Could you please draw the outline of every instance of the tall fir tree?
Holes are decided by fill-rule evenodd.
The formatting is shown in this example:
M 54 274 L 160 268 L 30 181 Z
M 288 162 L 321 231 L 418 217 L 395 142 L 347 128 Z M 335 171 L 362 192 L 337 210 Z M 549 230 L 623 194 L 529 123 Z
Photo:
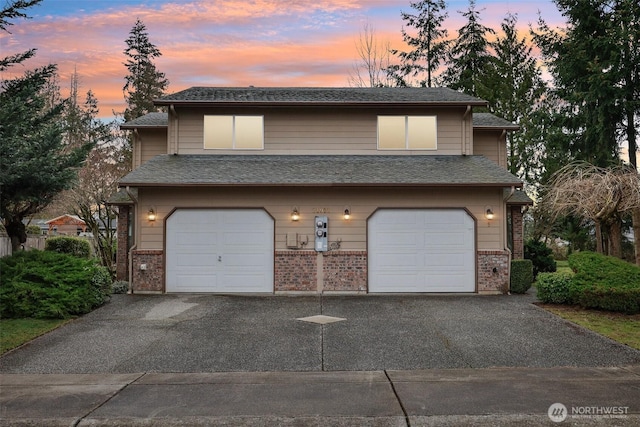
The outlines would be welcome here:
M 159 49 L 150 42 L 146 26 L 138 19 L 130 32 L 126 41 L 127 47 L 124 52 L 127 58 L 125 65 L 129 73 L 125 78 L 125 83 L 123 90 L 127 107 L 124 113 L 124 121 L 129 121 L 150 112 L 158 111 L 157 107 L 153 104 L 153 100 L 163 96 L 169 84 L 164 73 L 157 70 L 153 60 L 162 55 Z
M 637 44 L 640 39 L 640 6 L 636 0 L 554 0 L 567 22 L 566 28 L 561 31 L 551 30 L 544 21 L 540 20 L 534 39 L 541 50 L 554 80 L 552 95 L 560 107 L 554 119 L 559 130 L 555 132 L 556 154 L 575 160 L 582 160 L 601 167 L 619 164 L 620 143 L 626 139 L 632 158 L 636 147 L 636 121 L 638 117 L 640 74 L 640 49 Z M 633 214 L 636 261 L 640 265 L 640 213 L 637 209 Z M 547 153 L 545 157 L 545 167 L 548 173 L 559 163 Z M 616 239 L 619 234 L 620 217 L 615 223 L 602 225 L 609 228 Z M 602 240 L 598 239 L 598 248 L 602 247 Z
M 443 85 L 453 89 L 462 91 L 467 94 L 485 99 L 489 96 L 488 81 L 491 77 L 490 72 L 493 62 L 493 58 L 489 50 L 490 46 L 487 36 L 495 34 L 494 30 L 481 24 L 480 12 L 476 7 L 476 0 L 469 0 L 469 8 L 460 14 L 466 19 L 465 25 L 458 30 L 458 35 L 451 44 L 446 59 L 447 68 L 442 77 Z
M 400 59 L 400 64 L 389 67 L 388 72 L 390 79 L 394 81 L 397 86 L 406 86 L 415 85 L 433 87 L 435 77 L 441 65 L 446 59 L 448 31 L 443 27 L 443 23 L 447 16 L 445 0 L 423 0 L 410 3 L 411 8 L 415 10 L 416 14 L 401 12 L 401 16 L 406 25 L 416 30 L 415 35 L 402 28 L 403 41 L 412 49 L 406 52 L 395 49 L 390 51 Z
M 538 120 L 546 87 L 537 64 L 532 52 L 533 48 L 524 37 L 520 37 L 517 30 L 517 15 L 508 14 L 501 24 L 501 32 L 492 46 L 495 53 L 495 58 L 483 86 L 488 90 L 482 97 L 488 101 L 492 112 L 520 126 L 520 130 L 507 134 L 507 165 L 510 172 L 531 184 L 538 181 L 540 166 L 540 154 L 543 150 L 543 140 L 539 137 L 543 124 Z
M 616 129 L 621 112 L 615 73 L 609 72 L 614 64 L 616 55 L 615 42 L 612 38 L 611 17 L 604 7 L 605 0 L 586 1 L 582 0 L 554 0 L 569 23 L 563 34 L 549 28 L 542 19 L 533 38 L 541 51 L 554 81 L 553 89 L 550 93 L 552 97 L 556 98 L 560 107 L 556 116 L 557 123 L 563 130 L 564 140 L 560 142 L 572 159 L 586 161 L 597 166 L 605 167 L 617 162 L 619 151 Z
M 77 170 L 85 159 L 90 148 L 89 143 L 65 153 L 63 138 L 64 129 L 61 123 L 62 113 L 65 107 L 65 102 L 52 102 L 49 89 L 56 76 L 57 66 L 52 64 L 25 72 L 23 76 L 2 81 L 0 88 L 0 168 L 0 216 L 11 241 L 13 250 L 17 250 L 27 239 L 24 220 L 46 208 L 60 191 L 70 187 L 77 174 Z M 28 16 L 21 10 L 36 5 L 41 1 L 13 1 L 0 11 L 0 29 L 5 31 L 12 23 L 10 19 Z M 5 70 L 13 65 L 21 63 L 35 54 L 35 49 L 1 59 L 0 69 Z

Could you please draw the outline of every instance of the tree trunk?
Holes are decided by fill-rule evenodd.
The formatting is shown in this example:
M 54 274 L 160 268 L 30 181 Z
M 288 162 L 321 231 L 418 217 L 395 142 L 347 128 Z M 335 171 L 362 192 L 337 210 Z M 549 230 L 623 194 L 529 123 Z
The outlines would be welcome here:
M 596 220 L 595 223 L 596 252 L 602 254 L 604 254 L 603 241 L 602 230 L 602 226 L 601 222 Z
M 22 244 L 26 242 L 27 238 L 26 229 L 25 225 L 23 224 L 21 220 L 11 219 L 5 223 L 5 227 L 7 234 L 10 238 L 12 247 L 12 253 L 20 250 Z
M 632 211 L 633 229 L 634 243 L 635 255 L 635 259 L 636 265 L 640 266 L 640 208 L 637 208 Z
M 621 221 L 616 218 L 611 224 L 609 228 L 609 255 L 622 259 L 622 230 Z

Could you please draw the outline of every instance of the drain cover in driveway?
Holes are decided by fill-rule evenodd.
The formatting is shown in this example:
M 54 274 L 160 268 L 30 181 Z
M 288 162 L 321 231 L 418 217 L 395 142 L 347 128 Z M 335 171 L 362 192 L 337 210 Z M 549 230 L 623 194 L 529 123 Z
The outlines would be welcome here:
M 324 315 L 314 315 L 316 316 L 312 316 L 301 318 L 296 319 L 296 320 L 313 323 L 322 324 L 322 325 L 337 322 L 346 320 L 345 318 L 341 318 L 328 316 Z

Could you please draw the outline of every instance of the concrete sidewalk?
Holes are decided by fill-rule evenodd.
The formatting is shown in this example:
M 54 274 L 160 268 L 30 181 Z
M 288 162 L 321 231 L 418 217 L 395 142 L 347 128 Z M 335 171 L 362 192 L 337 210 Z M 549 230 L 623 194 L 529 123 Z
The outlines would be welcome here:
M 485 369 L 441 369 L 405 371 L 172 373 L 90 374 L 0 374 L 0 423 L 4 426 L 98 426 L 259 425 L 316 426 L 333 425 L 403 426 L 440 425 L 554 425 L 546 413 L 553 403 L 563 403 L 569 414 L 563 425 L 607 425 L 630 426 L 640 425 L 640 365 L 622 367 L 489 368 Z M 614 417 L 601 414 L 615 411 Z

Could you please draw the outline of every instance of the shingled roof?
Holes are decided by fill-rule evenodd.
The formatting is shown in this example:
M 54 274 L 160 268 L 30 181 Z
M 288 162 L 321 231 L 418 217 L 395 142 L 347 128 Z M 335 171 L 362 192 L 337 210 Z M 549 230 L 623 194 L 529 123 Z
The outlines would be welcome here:
M 377 105 L 381 104 L 392 105 L 466 105 L 487 106 L 486 101 L 446 88 L 373 88 L 281 87 L 194 87 L 154 100 L 156 105 L 187 104 L 239 105 Z
M 521 186 L 522 182 L 516 177 L 483 156 L 443 156 L 421 155 L 417 156 L 399 155 L 392 156 L 368 155 L 211 155 L 162 155 L 154 157 L 120 180 L 120 186 L 144 187 L 149 186 L 235 186 L 239 185 L 254 186 L 284 185 L 289 186 L 402 186 Z
M 490 113 L 473 113 L 472 117 L 473 125 L 474 129 L 494 129 L 517 130 L 520 128 L 518 125 Z
M 163 128 L 168 126 L 168 114 L 163 112 L 152 112 L 149 113 L 120 125 L 121 129 L 129 130 L 137 128 Z

